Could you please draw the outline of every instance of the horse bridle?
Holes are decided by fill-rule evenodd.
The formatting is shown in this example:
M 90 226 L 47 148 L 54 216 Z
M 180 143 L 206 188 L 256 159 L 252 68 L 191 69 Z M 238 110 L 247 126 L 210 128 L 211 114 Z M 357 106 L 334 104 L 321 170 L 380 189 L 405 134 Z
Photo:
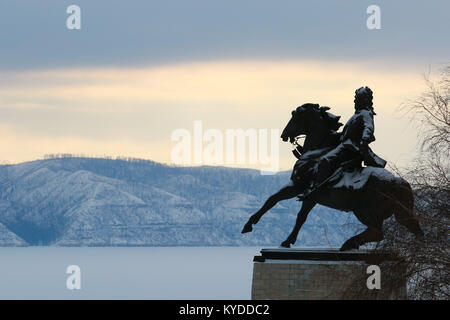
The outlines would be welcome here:
M 298 142 L 299 139 L 306 138 L 306 135 L 304 134 L 300 135 L 299 135 L 295 137 L 293 142 L 290 143 L 294 146 L 294 149 L 298 151 L 301 155 L 302 152 L 301 152 L 303 148 L 303 147 L 304 146 L 299 143 Z

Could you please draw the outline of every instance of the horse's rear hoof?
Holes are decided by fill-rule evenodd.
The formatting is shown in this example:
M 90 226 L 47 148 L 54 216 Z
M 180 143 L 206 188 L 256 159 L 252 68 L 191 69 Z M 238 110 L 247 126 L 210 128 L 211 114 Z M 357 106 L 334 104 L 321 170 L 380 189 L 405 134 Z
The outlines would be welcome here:
M 359 246 L 354 244 L 354 243 L 351 242 L 353 241 L 347 240 L 342 246 L 339 251 L 346 251 L 355 249 L 359 249 Z
M 280 246 L 284 248 L 290 248 L 291 245 L 289 241 L 284 241 Z
M 420 235 L 416 235 L 415 238 L 415 243 L 419 244 L 420 245 L 424 245 L 426 243 L 425 238 L 423 234 L 418 234 Z
M 243 228 L 241 232 L 243 234 L 247 233 L 252 231 L 252 223 L 248 222 L 247 222 Z
M 425 242 L 425 236 L 422 230 L 420 229 L 419 228 L 419 232 L 417 232 L 415 236 L 417 238 L 415 239 L 421 242 Z

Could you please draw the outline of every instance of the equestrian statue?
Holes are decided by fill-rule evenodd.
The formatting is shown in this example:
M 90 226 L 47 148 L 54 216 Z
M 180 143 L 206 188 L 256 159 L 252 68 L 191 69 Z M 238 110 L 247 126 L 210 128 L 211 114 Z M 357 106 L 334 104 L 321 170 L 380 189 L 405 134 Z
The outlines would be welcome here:
M 265 213 L 282 200 L 298 197 L 302 202 L 293 230 L 281 246 L 288 248 L 295 243 L 299 232 L 310 211 L 318 204 L 342 211 L 352 211 L 359 221 L 367 227 L 365 231 L 348 239 L 339 250 L 343 251 L 357 249 L 362 245 L 369 242 L 380 242 L 383 238 L 382 223 L 394 213 L 396 220 L 419 238 L 423 239 L 423 234 L 414 211 L 414 198 L 412 190 L 408 182 L 385 169 L 386 162 L 372 151 L 368 144 L 374 141 L 374 124 L 373 91 L 367 87 L 361 87 L 355 91 L 354 107 L 356 112 L 348 121 L 341 132 L 337 132 L 341 126 L 340 117 L 329 112 L 330 108 L 316 104 L 306 103 L 292 111 L 291 118 L 281 134 L 282 141 L 290 141 L 295 147 L 293 152 L 297 159 L 292 172 L 289 183 L 267 199 L 263 206 L 249 218 L 241 233 L 251 232 L 253 227 Z M 303 135 L 305 139 L 303 145 L 298 144 L 298 140 Z

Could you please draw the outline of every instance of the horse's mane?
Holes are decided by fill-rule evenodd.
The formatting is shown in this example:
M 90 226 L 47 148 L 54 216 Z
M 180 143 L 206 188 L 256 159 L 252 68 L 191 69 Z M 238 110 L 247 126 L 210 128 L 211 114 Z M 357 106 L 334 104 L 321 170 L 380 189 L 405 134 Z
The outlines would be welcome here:
M 343 124 L 339 122 L 341 116 L 337 116 L 327 111 L 331 109 L 329 108 L 331 107 L 325 106 L 320 107 L 319 104 L 307 103 L 298 108 L 300 108 L 305 109 L 310 108 L 321 112 L 322 117 L 325 119 L 329 129 L 335 131 L 337 131 Z
M 324 106 L 319 108 L 326 120 L 329 128 L 331 130 L 337 131 L 343 124 L 339 122 L 340 118 L 340 116 L 337 116 L 327 111 L 328 110 L 331 108 Z

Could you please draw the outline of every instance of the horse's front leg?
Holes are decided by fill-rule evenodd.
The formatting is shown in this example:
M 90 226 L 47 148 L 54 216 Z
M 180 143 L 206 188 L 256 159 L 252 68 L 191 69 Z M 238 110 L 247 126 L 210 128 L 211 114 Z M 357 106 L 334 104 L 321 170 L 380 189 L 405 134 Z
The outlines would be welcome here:
M 302 206 L 297 216 L 296 223 L 291 233 L 288 237 L 281 245 L 283 247 L 290 248 L 290 245 L 295 243 L 298 236 L 298 234 L 302 226 L 306 220 L 309 213 L 313 208 L 316 204 L 316 202 L 310 200 L 307 200 L 303 201 Z
M 276 193 L 269 197 L 261 208 L 254 214 L 250 217 L 248 221 L 243 228 L 241 232 L 243 233 L 252 232 L 252 225 L 257 223 L 265 213 L 273 207 L 280 201 L 292 198 L 299 194 L 302 191 L 298 187 L 294 185 L 292 181 L 282 188 Z

